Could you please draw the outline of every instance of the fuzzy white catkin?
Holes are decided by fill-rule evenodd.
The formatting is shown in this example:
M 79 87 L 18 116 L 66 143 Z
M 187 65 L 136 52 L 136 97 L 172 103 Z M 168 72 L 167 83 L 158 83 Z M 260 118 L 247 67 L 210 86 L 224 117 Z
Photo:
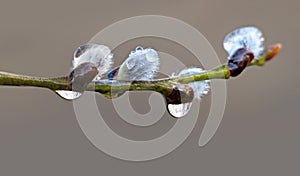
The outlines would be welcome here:
M 245 27 L 237 29 L 230 33 L 226 35 L 223 42 L 223 46 L 229 55 L 229 58 L 233 55 L 236 50 L 240 48 L 246 47 L 252 51 L 254 53 L 255 59 L 259 58 L 259 57 L 264 49 L 263 42 L 264 42 L 264 38 L 262 33 L 258 28 L 251 26 L 247 27 Z
M 98 80 L 102 78 L 103 74 L 104 74 L 110 70 L 113 63 L 113 59 L 112 61 L 113 56 L 110 49 L 107 46 L 95 44 L 90 43 L 92 44 L 81 45 L 83 46 L 78 47 L 74 53 L 74 58 L 72 62 L 73 66 L 72 65 L 72 70 L 79 66 L 81 64 L 88 62 L 93 63 L 97 66 L 99 74 L 94 78 L 94 80 Z M 56 90 L 55 92 L 60 96 L 65 99 L 69 100 L 73 100 L 78 98 L 83 94 L 80 92 L 61 90 Z
M 117 80 L 149 80 L 153 79 L 159 69 L 160 61 L 158 54 L 155 50 L 151 48 L 147 48 L 137 47 L 136 50 L 131 52 L 128 57 L 122 64 L 119 69 L 118 75 L 116 77 Z
M 113 62 L 113 55 L 108 47 L 104 45 L 101 45 L 90 43 L 89 44 L 83 45 L 77 48 L 75 52 L 74 53 L 73 66 L 72 70 L 78 66 L 83 63 L 88 62 L 94 63 L 98 68 L 98 74 L 95 78 L 96 80 L 101 79 L 103 75 L 111 69 Z
M 199 100 L 201 100 L 201 97 L 204 95 L 208 94 L 208 93 L 210 89 L 210 84 L 209 86 L 210 80 L 206 80 L 204 81 L 197 81 L 187 84 L 190 85 L 193 89 L 194 93 L 194 97 Z M 179 76 L 179 77 L 193 75 L 191 74 L 196 74 L 203 73 L 204 71 L 204 70 L 200 68 L 192 67 L 193 68 L 188 68 L 184 69 L 177 74 L 172 73 L 172 77 Z

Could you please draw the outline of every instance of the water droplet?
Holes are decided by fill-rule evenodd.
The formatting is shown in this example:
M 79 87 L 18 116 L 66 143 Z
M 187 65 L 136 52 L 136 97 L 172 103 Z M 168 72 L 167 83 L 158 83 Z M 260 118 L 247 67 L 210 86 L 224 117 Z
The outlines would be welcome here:
M 186 115 L 190 111 L 192 104 L 193 103 L 185 103 L 181 104 L 168 104 L 167 107 L 168 111 L 170 114 L 171 115 L 176 118 L 180 118 Z
M 223 45 L 224 49 L 226 50 L 230 58 L 234 53 L 234 52 L 240 48 L 246 47 L 251 50 L 254 54 L 255 58 L 258 58 L 261 54 L 264 49 L 263 43 L 264 41 L 263 35 L 261 31 L 255 27 L 249 26 L 251 27 L 245 27 L 237 29 L 230 33 L 224 38 Z
M 83 93 L 72 91 L 58 90 L 56 91 L 55 91 L 59 96 L 67 100 L 73 100 L 79 98 L 82 94 Z
M 110 70 L 113 63 L 113 55 L 110 50 L 107 46 L 103 45 L 94 44 L 90 43 L 90 44 L 83 45 L 77 48 L 75 52 L 74 51 L 73 68 L 71 69 L 75 69 L 75 68 L 83 63 L 89 62 L 95 64 L 97 67 L 99 72 L 97 76 L 96 76 L 94 80 L 98 80 L 102 78 L 103 74 L 104 74 Z
M 139 46 L 137 46 L 135 50 L 138 51 L 139 50 L 143 50 L 143 47 Z
M 172 92 L 166 96 L 165 97 L 166 102 L 168 111 L 173 117 L 179 118 L 185 116 L 189 111 L 192 105 L 192 103 L 194 96 L 194 92 L 192 87 L 187 84 L 176 84 L 178 85 L 174 86 Z

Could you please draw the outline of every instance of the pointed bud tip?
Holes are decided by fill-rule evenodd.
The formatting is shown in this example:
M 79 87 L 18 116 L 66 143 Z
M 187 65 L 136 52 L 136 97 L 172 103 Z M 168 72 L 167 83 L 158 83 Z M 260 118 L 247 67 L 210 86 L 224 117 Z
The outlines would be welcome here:
M 268 53 L 266 57 L 267 62 L 268 61 L 272 59 L 279 53 L 282 48 L 282 44 L 280 43 L 276 43 L 278 44 L 274 44 L 267 47 L 267 51 Z

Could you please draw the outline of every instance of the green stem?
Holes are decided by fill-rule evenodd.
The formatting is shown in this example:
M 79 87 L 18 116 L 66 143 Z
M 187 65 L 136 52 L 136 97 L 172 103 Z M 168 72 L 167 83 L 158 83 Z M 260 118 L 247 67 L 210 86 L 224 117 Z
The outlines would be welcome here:
M 4 72 L 0 72 L 0 85 L 13 86 L 25 86 L 40 87 L 47 88 L 53 90 L 64 90 L 66 89 L 68 85 L 67 81 L 67 77 L 49 78 L 38 77 L 28 76 L 10 73 Z
M 162 94 L 166 97 L 173 93 L 173 88 L 179 84 L 186 84 L 191 83 L 197 81 L 201 81 L 215 79 L 230 79 L 230 68 L 226 65 L 222 65 L 220 66 L 202 73 L 181 77 L 167 78 L 148 81 L 119 81 L 115 80 L 113 81 L 105 80 L 95 81 L 88 84 L 85 90 L 98 92 L 102 94 L 108 98 L 113 98 L 119 96 L 127 91 L 144 91 L 149 90 L 158 92 Z M 15 74 L 4 72 L 0 72 L 0 85 L 11 86 L 25 86 L 40 87 L 47 88 L 54 91 L 59 90 L 63 90 L 72 91 L 72 84 L 68 80 L 68 76 L 63 77 L 51 78 L 47 78 L 28 76 Z M 260 66 L 264 65 L 266 61 L 270 60 L 278 53 L 281 48 L 281 44 L 276 44 L 268 47 L 265 53 L 258 59 L 257 59 L 246 67 L 257 65 L 255 66 Z
M 182 77 L 169 78 L 159 79 L 151 81 L 114 81 L 102 80 L 90 83 L 85 90 L 98 92 L 109 98 L 112 98 L 120 95 L 127 91 L 137 91 L 146 90 L 155 91 L 160 93 L 164 95 L 168 95 L 171 93 L 174 86 L 179 83 L 185 84 L 197 81 L 202 81 L 212 79 L 228 79 L 230 76 L 229 68 L 225 65 L 220 66 L 220 67 L 198 74 Z M 67 80 L 67 77 L 49 78 L 37 77 L 21 75 L 4 72 L 0 72 L 0 85 L 13 86 L 25 86 L 40 87 L 47 88 L 54 91 L 57 90 L 72 90 L 70 84 Z
M 169 95 L 172 91 L 174 86 L 175 86 L 179 83 L 186 84 L 197 81 L 201 81 L 213 79 L 228 79 L 230 76 L 230 72 L 226 64 L 216 68 L 199 74 L 190 75 L 190 76 L 170 78 L 159 79 L 151 81 L 113 81 L 101 80 L 97 82 L 93 82 L 93 84 L 89 84 L 86 90 L 95 91 L 100 93 L 109 98 L 117 97 L 127 91 L 144 91 L 149 90 L 158 92 L 164 95 Z

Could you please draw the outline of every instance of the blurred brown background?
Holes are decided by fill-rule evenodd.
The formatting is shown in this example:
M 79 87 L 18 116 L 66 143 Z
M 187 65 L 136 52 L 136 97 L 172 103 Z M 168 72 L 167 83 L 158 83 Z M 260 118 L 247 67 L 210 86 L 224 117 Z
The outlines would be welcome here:
M 205 175 L 299 175 L 300 146 L 299 89 L 299 39 L 300 23 L 299 1 L 293 0 L 282 1 L 278 0 L 261 1 L 257 0 L 246 1 L 238 0 L 216 1 L 203 0 L 187 1 L 160 1 L 156 0 L 140 1 L 135 0 L 119 1 L 114 0 L 106 1 L 96 0 L 76 1 L 50 1 L 32 0 L 22 1 L 0 0 L 0 70 L 39 76 L 58 76 L 68 73 L 73 51 L 80 45 L 86 42 L 95 34 L 106 26 L 124 18 L 149 14 L 171 16 L 187 22 L 204 34 L 216 50 L 223 63 L 227 60 L 221 44 L 224 36 L 230 31 L 240 26 L 255 25 L 264 31 L 268 45 L 280 41 L 284 47 L 279 56 L 262 68 L 250 68 L 240 77 L 228 81 L 227 104 L 223 120 L 214 138 L 203 148 L 198 148 L 198 141 L 205 119 L 200 117 L 193 132 L 183 145 L 169 155 L 156 160 L 138 163 L 121 161 L 104 154 L 92 145 L 81 131 L 74 114 L 72 102 L 63 100 L 48 90 L 35 88 L 0 87 L 0 175 L 68 175 L 72 176 L 87 175 Z M 165 118 L 155 126 L 147 128 L 137 128 L 123 122 L 114 115 L 106 119 L 115 131 L 129 137 L 140 138 L 134 134 L 144 134 L 145 138 L 154 137 L 167 130 L 174 120 L 166 114 Z M 125 58 L 129 51 L 143 40 L 132 41 L 117 48 L 117 56 Z M 166 52 L 172 52 L 172 46 L 177 47 L 173 42 L 162 43 L 149 39 L 144 45 L 153 45 L 157 48 L 164 48 Z M 133 106 L 137 109 L 147 100 L 133 94 L 131 98 Z M 99 96 L 99 107 L 112 108 L 107 100 Z M 191 55 L 184 51 L 175 53 L 178 57 L 187 58 Z M 209 98 L 204 98 L 203 107 L 209 106 Z M 203 109 L 203 116 L 207 115 L 207 110 Z M 143 109 L 137 111 L 144 113 Z M 190 64 L 188 59 L 185 63 Z

